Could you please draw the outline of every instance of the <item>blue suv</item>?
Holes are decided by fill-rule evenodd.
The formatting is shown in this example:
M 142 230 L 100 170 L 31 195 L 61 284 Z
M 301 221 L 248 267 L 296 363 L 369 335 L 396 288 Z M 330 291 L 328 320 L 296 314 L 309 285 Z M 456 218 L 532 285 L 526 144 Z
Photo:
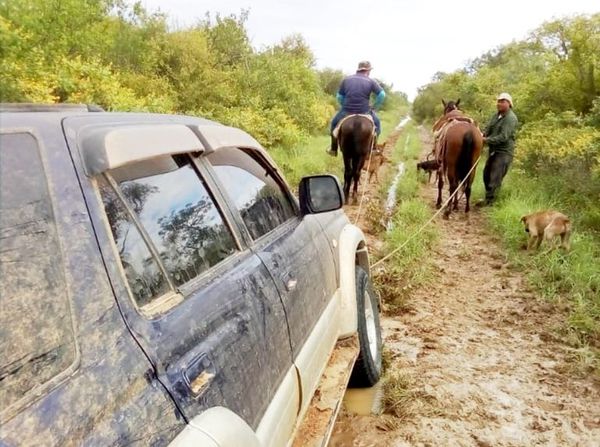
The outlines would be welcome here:
M 206 446 L 210 447 L 316 445 L 326 443 L 347 384 L 367 387 L 378 381 L 381 370 L 381 342 L 378 301 L 369 280 L 369 263 L 365 237 L 342 212 L 343 195 L 336 177 L 325 175 L 303 178 L 296 199 L 270 157 L 255 139 L 241 130 L 194 117 L 147 114 L 108 113 L 85 106 L 2 105 L 0 127 L 0 349 L 0 445 L 75 445 Z

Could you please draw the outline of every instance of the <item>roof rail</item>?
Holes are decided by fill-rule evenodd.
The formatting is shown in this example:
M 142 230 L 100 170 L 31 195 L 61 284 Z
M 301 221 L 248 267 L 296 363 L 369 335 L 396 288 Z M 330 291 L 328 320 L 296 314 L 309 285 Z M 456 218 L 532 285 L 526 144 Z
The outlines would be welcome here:
M 0 112 L 102 112 L 105 110 L 101 107 L 93 104 L 71 104 L 65 103 L 49 104 L 27 103 L 0 103 Z

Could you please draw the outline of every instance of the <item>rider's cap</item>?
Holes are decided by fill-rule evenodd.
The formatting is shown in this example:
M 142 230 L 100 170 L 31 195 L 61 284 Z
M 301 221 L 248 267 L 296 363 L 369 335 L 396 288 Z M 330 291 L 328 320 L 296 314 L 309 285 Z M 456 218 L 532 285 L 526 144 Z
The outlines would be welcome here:
M 504 92 L 497 96 L 497 101 L 502 100 L 507 100 L 512 108 L 513 105 L 513 101 L 511 95 L 505 92 Z
M 372 69 L 371 63 L 368 61 L 362 61 L 360 62 L 359 62 L 357 71 L 368 71 Z

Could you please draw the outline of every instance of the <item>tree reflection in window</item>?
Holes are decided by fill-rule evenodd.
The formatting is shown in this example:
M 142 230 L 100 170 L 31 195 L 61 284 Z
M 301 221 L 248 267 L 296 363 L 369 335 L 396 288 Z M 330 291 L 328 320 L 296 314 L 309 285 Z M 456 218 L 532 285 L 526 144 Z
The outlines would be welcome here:
M 126 199 L 159 254 L 160 260 L 176 287 L 188 282 L 234 253 L 237 249 L 234 239 L 207 188 L 192 166 L 187 156 L 176 156 L 140 163 L 135 166 L 116 170 L 112 173 Z M 105 207 L 120 254 L 125 246 L 131 228 L 124 228 L 122 222 L 127 216 L 122 204 L 107 203 L 105 199 Z M 151 265 L 155 262 L 143 257 L 149 254 L 138 250 L 137 265 L 142 266 L 146 263 Z M 125 256 L 125 262 L 132 264 Z
M 165 293 L 169 290 L 168 283 L 125 207 L 107 181 L 103 178 L 99 178 L 99 186 L 105 209 L 126 277 L 132 293 L 139 307 L 149 303 L 152 299 Z M 129 196 L 133 198 L 134 210 L 139 213 L 143 210 L 144 204 L 148 196 L 156 191 L 151 188 L 143 187 L 135 187 L 131 188 L 125 188 L 123 192 L 128 191 Z
M 234 148 L 224 148 L 211 154 L 208 158 L 225 189 L 234 202 L 242 217 L 253 239 L 257 239 L 280 225 L 296 215 L 284 187 L 274 178 L 269 167 L 264 166 L 249 154 L 240 149 Z
M 188 203 L 182 208 L 175 210 L 171 210 L 169 214 L 161 217 L 157 221 L 160 227 L 158 234 L 162 239 L 162 244 L 164 248 L 161 252 L 161 257 L 167 269 L 172 275 L 176 284 L 180 285 L 192 279 L 230 255 L 236 250 L 234 241 L 206 190 L 202 192 L 207 196 L 194 204 Z

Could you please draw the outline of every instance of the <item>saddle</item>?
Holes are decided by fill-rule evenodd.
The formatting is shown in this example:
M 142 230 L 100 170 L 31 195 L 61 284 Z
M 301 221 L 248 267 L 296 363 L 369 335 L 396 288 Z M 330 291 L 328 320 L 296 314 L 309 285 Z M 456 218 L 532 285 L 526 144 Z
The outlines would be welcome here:
M 455 125 L 464 122 L 475 124 L 475 121 L 471 118 L 466 116 L 460 115 L 449 116 L 445 121 L 439 120 L 434 126 L 434 130 L 433 134 L 434 138 L 434 145 L 432 151 L 428 157 L 428 159 L 432 156 L 441 167 L 444 157 L 445 138 L 449 129 Z
M 375 124 L 373 119 L 371 115 L 369 114 L 349 114 L 340 120 L 340 121 L 333 131 L 332 133 L 333 137 L 337 139 L 338 138 L 339 130 L 344 122 L 350 118 L 355 116 L 359 116 L 363 117 L 367 119 L 371 122 L 372 126 L 372 133 L 375 134 Z

